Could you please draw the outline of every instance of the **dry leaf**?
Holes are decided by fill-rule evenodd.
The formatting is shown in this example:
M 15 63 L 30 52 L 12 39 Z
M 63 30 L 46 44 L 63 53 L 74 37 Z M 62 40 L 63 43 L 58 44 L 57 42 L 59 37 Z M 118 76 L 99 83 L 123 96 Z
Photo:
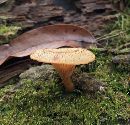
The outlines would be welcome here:
M 89 46 L 96 43 L 95 39 L 90 32 L 80 27 L 74 25 L 64 24 L 55 24 L 57 25 L 52 25 L 40 27 L 36 29 L 24 33 L 10 42 L 10 44 L 0 46 L 0 66 L 7 58 L 12 57 L 21 57 L 29 55 L 33 52 L 38 49 L 45 48 L 58 48 L 63 46 L 80 47 L 91 47 Z

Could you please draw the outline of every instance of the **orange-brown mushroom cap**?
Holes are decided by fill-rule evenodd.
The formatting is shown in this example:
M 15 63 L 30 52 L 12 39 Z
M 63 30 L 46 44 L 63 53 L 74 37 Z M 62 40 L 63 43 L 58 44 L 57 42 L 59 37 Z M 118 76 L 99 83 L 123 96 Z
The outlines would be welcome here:
M 87 64 L 95 60 L 95 55 L 90 51 L 85 49 L 79 48 L 62 48 L 58 49 L 48 49 L 38 50 L 30 56 L 32 60 L 33 59 L 36 60 L 40 62 L 51 63 L 62 64 L 77 65 L 83 64 Z

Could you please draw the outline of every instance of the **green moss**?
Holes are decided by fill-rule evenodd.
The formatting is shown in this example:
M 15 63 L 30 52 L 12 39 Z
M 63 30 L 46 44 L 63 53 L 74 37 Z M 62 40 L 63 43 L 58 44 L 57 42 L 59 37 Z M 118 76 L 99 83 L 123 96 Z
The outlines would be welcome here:
M 2 37 L 4 38 L 0 39 L 0 45 L 3 44 L 8 43 L 11 38 L 15 36 L 16 36 L 17 31 L 21 29 L 19 26 L 14 26 L 16 25 L 12 26 L 14 25 L 10 26 L 4 25 L 0 25 L 0 36 L 4 36 Z
M 127 81 L 128 76 L 127 72 L 117 72 L 116 69 L 111 68 L 111 56 L 102 55 L 98 53 L 97 55 L 97 59 L 94 70 L 92 72 L 88 70 L 90 74 L 94 73 L 97 79 L 99 79 L 104 82 L 107 86 L 107 90 L 102 94 L 98 91 L 94 96 L 90 94 L 87 95 L 82 93 L 77 93 L 75 92 L 71 94 L 65 94 L 60 84 L 57 84 L 57 80 L 53 79 L 46 82 L 41 80 L 38 81 L 28 80 L 27 79 L 23 80 L 23 84 L 20 89 L 16 90 L 16 92 L 12 94 L 7 96 L 1 100 L 0 105 L 0 114 L 1 112 L 0 119 L 2 125 L 26 125 L 24 124 L 33 125 L 43 125 L 41 124 L 47 125 L 54 124 L 73 125 L 77 124 L 82 125 L 95 125 L 99 124 L 105 125 L 127 124 L 130 117 L 129 100 L 130 97 L 127 94 L 127 88 L 128 90 Z M 6 87 L 2 89 L 1 98 L 5 94 L 7 90 L 14 85 L 9 86 L 11 87 Z
M 75 92 L 70 94 L 65 93 L 57 78 L 52 76 L 48 78 L 48 74 L 46 73 L 47 81 L 43 81 L 43 79 L 38 79 L 35 81 L 32 79 L 28 79 L 28 77 L 22 81 L 22 86 L 14 92 L 9 91 L 16 85 L 12 84 L 0 90 L 0 125 L 125 125 L 130 124 L 130 92 L 129 94 L 130 88 L 128 84 L 129 72 L 112 64 L 112 55 L 109 53 L 103 53 L 97 50 L 92 50 L 96 54 L 96 61 L 88 66 L 84 65 L 80 66 L 79 68 L 81 72 L 86 72 L 90 75 L 94 76 L 97 79 L 101 81 L 107 86 L 105 91 L 103 93 L 97 92 L 94 95 L 91 93 Z M 129 35 L 129 30 L 124 36 L 120 36 L 113 38 L 113 37 L 108 40 L 110 43 L 108 48 L 116 47 L 125 42 Z M 112 30 L 116 30 L 121 28 L 122 25 L 123 30 L 126 30 L 126 23 L 120 24 L 124 18 L 122 18 L 114 24 L 117 26 L 113 26 Z M 0 32 L 3 33 L 7 31 L 3 28 Z M 47 70 L 44 71 L 47 72 Z
M 53 82 L 48 85 L 48 83 L 41 83 L 41 84 L 38 82 L 41 88 L 38 90 L 36 89 L 37 83 L 35 83 L 28 81 L 24 87 L 19 91 L 18 91 L 7 101 L 2 101 L 4 102 L 0 105 L 2 108 L 0 109 L 1 113 L 1 120 L 3 125 L 10 124 L 18 124 L 22 125 L 27 124 L 31 125 L 42 124 L 58 124 L 60 125 L 60 123 L 68 125 L 74 124 L 96 124 L 110 124 L 119 123 L 118 119 L 122 119 L 124 120 L 128 118 L 128 116 L 126 104 L 127 100 L 126 97 L 122 96 L 122 98 L 118 98 L 122 95 L 114 94 L 112 90 L 110 90 L 103 96 L 99 94 L 98 93 L 96 98 L 94 98 L 88 97 L 84 95 L 77 95 L 76 93 L 68 95 L 63 94 L 62 92 L 57 85 L 53 83 Z

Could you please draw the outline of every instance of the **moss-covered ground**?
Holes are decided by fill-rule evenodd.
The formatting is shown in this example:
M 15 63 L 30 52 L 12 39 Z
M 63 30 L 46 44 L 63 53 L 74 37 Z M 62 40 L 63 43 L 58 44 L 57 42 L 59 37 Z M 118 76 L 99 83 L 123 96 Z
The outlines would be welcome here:
M 0 45 L 4 44 L 9 42 L 11 38 L 12 39 L 14 37 L 16 37 L 17 33 L 17 31 L 21 29 L 21 27 L 17 25 L 13 25 L 7 26 L 6 23 L 5 24 L 1 24 L 0 27 Z
M 70 94 L 65 93 L 60 85 L 54 77 L 49 82 L 45 82 L 40 80 L 35 82 L 32 80 L 28 79 L 24 81 L 22 86 L 14 92 L 9 91 L 15 86 L 13 79 L 10 85 L 5 86 L 4 88 L 0 89 L 0 125 L 130 125 L 130 87 L 128 83 L 129 81 L 129 69 L 118 66 L 112 63 L 112 53 L 104 53 L 98 50 L 94 49 L 93 51 L 96 55 L 96 62 L 90 66 L 86 66 L 81 68 L 84 72 L 88 72 L 91 76 L 92 75 L 97 79 L 101 81 L 107 86 L 105 91 L 103 93 L 99 92 L 92 93 L 74 92 Z M 106 38 L 106 41 L 110 42 L 109 46 L 105 46 L 109 48 L 114 46 L 118 46 L 123 43 L 125 43 L 129 36 L 130 32 L 127 30 L 130 25 L 126 26 L 126 22 L 124 23 L 122 22 L 126 19 L 125 15 L 123 18 L 118 20 L 111 26 L 111 30 L 119 31 L 123 31 L 125 30 L 124 35 L 119 35 L 115 37 Z M 127 29 L 121 29 L 126 27 Z

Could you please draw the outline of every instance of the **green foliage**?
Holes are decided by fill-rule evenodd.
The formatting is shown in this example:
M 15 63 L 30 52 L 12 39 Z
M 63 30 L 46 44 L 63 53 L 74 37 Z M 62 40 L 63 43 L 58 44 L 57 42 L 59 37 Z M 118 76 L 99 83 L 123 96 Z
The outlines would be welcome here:
M 105 46 L 108 48 L 117 47 L 121 45 L 129 42 L 130 38 L 130 16 L 128 14 L 124 13 L 121 13 L 116 15 L 117 19 L 114 23 L 110 24 L 107 26 L 106 27 L 106 32 L 108 33 L 96 39 L 99 41 L 104 40 L 106 40 L 107 43 L 109 43 Z
M 0 36 L 4 38 L 1 40 L 0 38 L 0 45 L 3 44 L 8 43 L 10 38 L 13 36 L 16 36 L 17 31 L 22 28 L 18 27 L 20 26 L 12 26 L 0 25 Z
M 115 70 L 117 69 L 112 69 L 110 64 L 111 60 L 111 56 L 108 57 L 100 53 L 96 53 L 97 57 L 97 61 L 95 63 L 95 70 L 92 72 L 90 71 L 89 73 L 94 73 L 97 78 L 106 83 L 108 89 L 102 94 L 98 92 L 93 96 L 91 93 L 87 95 L 83 93 L 80 94 L 75 92 L 71 94 L 64 93 L 62 86 L 55 81 L 55 79 L 51 80 L 47 82 L 39 81 L 41 80 L 35 82 L 30 80 L 23 80 L 23 84 L 20 89 L 19 89 L 14 93 L 10 95 L 8 92 L 9 89 L 13 87 L 13 85 L 8 86 L 2 89 L 0 94 L 1 98 L 0 105 L 0 117 L 1 125 L 26 125 L 24 124 L 33 125 L 59 125 L 63 124 L 64 125 L 103 125 L 115 125 L 121 123 L 125 124 L 128 123 L 128 118 L 130 118 L 129 100 L 129 96 L 127 94 L 127 80 L 128 76 L 127 72 L 122 73 Z M 6 96 L 2 98 L 5 94 Z
M 55 78 L 54 78 L 47 82 L 40 80 L 35 82 L 28 79 L 24 80 L 22 86 L 14 92 L 8 92 L 16 85 L 10 85 L 5 87 L 0 90 L 0 125 L 125 125 L 129 124 L 130 116 L 130 88 L 128 85 L 129 71 L 121 69 L 116 66 L 112 65 L 112 55 L 108 53 L 106 54 L 99 51 L 95 49 L 93 51 L 96 55 L 96 61 L 91 65 L 85 69 L 82 69 L 85 67 L 81 67 L 81 70 L 95 76 L 95 78 L 103 82 L 106 86 L 106 90 L 102 93 L 98 92 L 95 94 L 90 93 L 88 94 L 75 92 L 70 94 L 65 93 L 61 85 L 57 82 Z M 130 34 L 130 29 L 129 31 L 130 23 L 130 19 L 128 15 L 121 14 L 115 24 L 110 25 L 107 31 L 111 37 L 107 35 L 105 37 L 99 38 L 105 40 L 109 43 L 108 48 L 117 47 L 122 44 L 128 42 Z M 5 26 L 0 27 L 0 33 L 5 33 L 13 30 L 8 28 Z

